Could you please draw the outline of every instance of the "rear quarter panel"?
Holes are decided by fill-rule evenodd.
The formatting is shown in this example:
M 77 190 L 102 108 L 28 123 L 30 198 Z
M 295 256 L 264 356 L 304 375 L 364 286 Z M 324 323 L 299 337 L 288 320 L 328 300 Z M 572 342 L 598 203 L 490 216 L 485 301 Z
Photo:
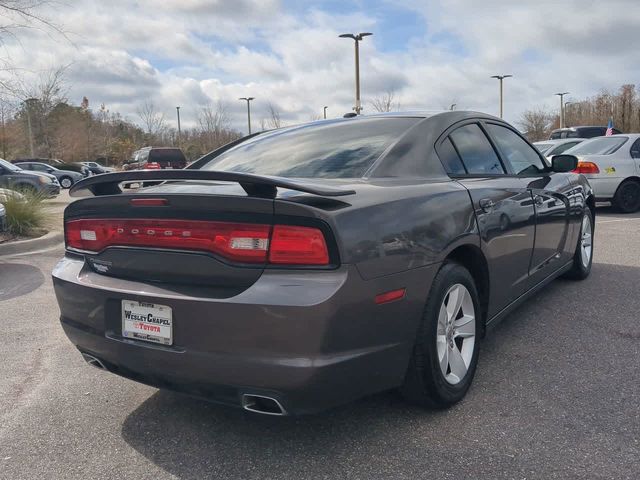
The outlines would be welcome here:
M 379 180 L 354 186 L 358 194 L 344 199 L 349 205 L 329 212 L 316 210 L 317 216 L 329 224 L 336 237 L 342 263 L 354 264 L 365 280 L 376 278 L 426 266 L 442 261 L 451 250 L 463 243 L 479 244 L 479 240 L 475 216 L 467 190 L 459 184 L 450 180 L 430 182 L 426 181 L 409 184 L 392 180 Z M 295 203 L 275 201 L 275 214 L 289 215 L 304 214 Z

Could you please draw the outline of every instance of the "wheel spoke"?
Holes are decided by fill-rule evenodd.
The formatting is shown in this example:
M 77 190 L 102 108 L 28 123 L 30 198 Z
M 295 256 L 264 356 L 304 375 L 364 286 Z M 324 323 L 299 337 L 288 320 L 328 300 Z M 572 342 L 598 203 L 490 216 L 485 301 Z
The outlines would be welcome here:
M 453 348 L 448 348 L 448 357 L 449 364 L 451 371 L 451 375 L 457 377 L 457 382 L 461 381 L 465 375 L 467 371 L 467 367 L 465 363 L 461 353 L 458 349 L 455 343 Z
M 459 337 L 463 338 L 472 337 L 475 335 L 475 322 L 474 324 L 475 317 L 471 315 L 465 315 L 454 323 L 454 338 Z
M 452 289 L 449 293 L 447 305 L 446 310 L 447 308 L 448 321 L 456 320 L 455 319 L 460 309 L 463 299 L 464 295 L 459 285 Z
M 446 376 L 449 359 L 449 349 L 447 344 L 447 340 L 445 335 L 438 335 L 437 340 L 437 350 L 439 361 L 440 368 L 443 375 Z

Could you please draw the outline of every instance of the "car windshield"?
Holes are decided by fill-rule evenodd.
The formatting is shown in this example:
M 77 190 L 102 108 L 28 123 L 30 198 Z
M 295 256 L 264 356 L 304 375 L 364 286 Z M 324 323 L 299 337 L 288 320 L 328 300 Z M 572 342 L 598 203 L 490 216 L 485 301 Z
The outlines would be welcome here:
M 316 123 L 264 133 L 246 141 L 216 157 L 201 168 L 205 170 L 214 170 L 300 178 L 360 178 L 393 142 L 421 119 L 401 118 L 378 118 Z
M 3 159 L 0 159 L 0 167 L 2 167 L 7 170 L 12 171 L 19 171 L 23 170 L 21 168 L 10 163 Z
M 534 146 L 543 154 L 553 146 L 553 144 L 547 143 L 534 143 Z
M 600 137 L 587 141 L 583 142 L 568 150 L 565 152 L 568 153 L 578 155 L 608 155 L 617 151 L 628 139 L 628 137 L 613 137 Z

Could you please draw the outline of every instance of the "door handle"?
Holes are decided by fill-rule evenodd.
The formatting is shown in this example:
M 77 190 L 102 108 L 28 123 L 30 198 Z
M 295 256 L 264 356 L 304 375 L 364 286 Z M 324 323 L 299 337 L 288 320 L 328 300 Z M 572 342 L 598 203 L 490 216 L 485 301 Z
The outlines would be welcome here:
M 488 213 L 492 210 L 495 205 L 495 203 L 490 199 L 480 199 L 479 204 L 480 208 L 486 213 Z

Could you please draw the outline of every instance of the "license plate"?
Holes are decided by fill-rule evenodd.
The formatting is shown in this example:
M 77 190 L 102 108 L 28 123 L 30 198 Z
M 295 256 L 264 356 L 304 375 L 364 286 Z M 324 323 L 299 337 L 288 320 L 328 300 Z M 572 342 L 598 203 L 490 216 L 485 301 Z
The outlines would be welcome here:
M 167 306 L 134 301 L 122 300 L 122 337 L 152 342 L 167 345 L 172 345 L 172 309 Z

